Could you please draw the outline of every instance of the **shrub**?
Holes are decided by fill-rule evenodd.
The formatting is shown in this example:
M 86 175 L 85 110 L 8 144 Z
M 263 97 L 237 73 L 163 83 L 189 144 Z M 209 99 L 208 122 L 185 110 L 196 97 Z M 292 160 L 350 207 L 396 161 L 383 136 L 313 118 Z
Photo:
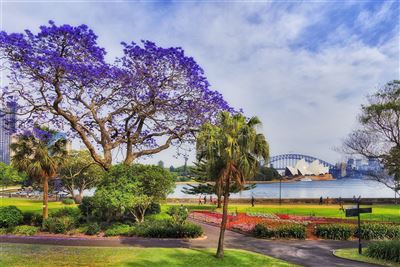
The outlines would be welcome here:
M 17 235 L 21 235 L 30 236 L 35 235 L 38 231 L 38 227 L 26 225 L 22 225 L 18 226 L 17 225 L 14 229 L 13 227 L 12 233 Z
M 322 238 L 326 239 L 341 240 L 346 240 L 350 238 L 353 234 L 355 229 L 354 226 L 347 224 L 320 224 L 316 226 L 315 231 L 316 236 Z
M 69 216 L 64 216 L 62 217 L 49 217 L 48 219 L 44 220 L 43 225 L 44 230 L 51 232 L 49 233 L 63 234 L 70 230 L 75 229 L 73 228 L 77 225 L 73 217 Z
M 257 237 L 264 238 L 273 238 L 271 237 L 280 238 L 289 238 L 304 239 L 306 236 L 306 229 L 304 225 L 299 224 L 295 224 L 278 226 L 277 228 L 273 229 L 269 228 L 266 226 L 262 224 L 257 224 L 253 230 L 253 234 Z
M 95 206 L 94 202 L 93 197 L 84 196 L 81 203 L 78 207 L 81 212 L 82 215 L 86 217 L 91 217 L 95 208 Z
M 0 228 L 0 235 L 4 235 L 9 233 L 10 229 L 8 228 Z
M 94 235 L 98 234 L 101 230 L 101 229 L 98 223 L 96 222 L 92 223 L 91 223 L 87 225 L 87 230 L 86 228 L 85 234 L 90 235 Z
M 254 236 L 262 238 L 270 238 L 274 236 L 274 234 L 273 230 L 269 229 L 269 228 L 262 224 L 256 224 L 256 225 L 253 230 L 253 232 Z
M 200 236 L 204 233 L 201 227 L 192 223 L 176 224 L 169 221 L 164 220 L 162 221 L 148 223 L 144 223 L 136 225 L 129 235 L 135 235 L 144 237 L 157 238 L 195 238 Z
M 64 198 L 63 200 L 62 198 L 62 203 L 66 205 L 71 205 L 75 204 L 75 201 L 73 199 L 69 198 Z
M 149 207 L 147 209 L 145 213 L 145 215 L 159 214 L 161 211 L 161 205 L 158 203 L 153 203 L 155 202 L 151 203 Z
M 392 240 L 390 241 L 382 241 L 371 243 L 368 246 L 366 253 L 367 256 L 379 259 L 387 260 L 396 262 L 400 263 L 400 240 Z
M 64 207 L 55 211 L 50 214 L 50 217 L 62 217 L 66 216 L 75 218 L 79 219 L 79 218 L 81 215 L 80 210 L 72 207 Z
M 301 239 L 305 239 L 306 235 L 306 229 L 304 225 L 297 224 L 294 224 L 290 225 L 286 225 L 280 226 L 275 229 L 274 230 L 274 236 L 277 238 L 290 238 Z
M 36 226 L 41 226 L 42 224 L 43 218 L 41 214 L 36 212 L 31 212 L 27 211 L 29 212 L 23 212 L 23 223 L 27 225 Z
M 384 224 L 373 223 L 375 224 L 362 224 L 361 227 L 361 238 L 364 239 L 369 240 L 386 239 L 384 238 L 391 239 L 399 239 L 400 237 L 400 226 L 396 225 Z M 356 231 L 355 236 L 357 236 L 357 232 Z
M 17 207 L 13 206 L 6 206 L 4 207 L 0 207 L 0 228 L 3 227 L 7 228 L 8 227 L 13 227 L 22 223 L 23 221 L 23 215 L 22 213 Z
M 127 224 L 120 224 L 119 223 L 112 225 L 110 228 L 105 231 L 105 236 L 129 236 L 134 229 L 133 227 Z
M 188 217 L 189 213 L 187 208 L 182 205 L 180 206 L 172 206 L 168 209 L 167 214 L 171 216 L 174 223 L 176 224 L 183 225 L 186 221 Z

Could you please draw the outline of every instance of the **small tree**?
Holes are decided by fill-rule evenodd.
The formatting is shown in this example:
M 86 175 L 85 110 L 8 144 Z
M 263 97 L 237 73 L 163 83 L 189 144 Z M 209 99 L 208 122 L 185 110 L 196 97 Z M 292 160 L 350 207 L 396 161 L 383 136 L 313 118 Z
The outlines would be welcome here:
M 92 158 L 90 154 L 87 150 L 83 150 L 79 151 L 73 151 L 69 152 L 62 165 L 59 172 L 63 189 L 69 193 L 72 196 L 76 203 L 81 203 L 82 198 L 84 190 L 90 189 L 95 187 L 100 181 L 103 174 L 103 170 Z
M 105 173 L 102 181 L 98 186 L 94 195 L 94 201 L 99 210 L 104 211 L 109 214 L 103 214 L 103 217 L 120 219 L 128 214 L 132 214 L 138 222 L 143 222 L 145 213 L 151 203 L 165 199 L 168 193 L 172 192 L 174 185 L 174 180 L 171 174 L 167 171 L 157 166 L 152 166 L 136 164 L 131 166 L 121 164 L 113 166 L 109 171 Z
M 257 133 L 256 129 L 261 123 L 259 119 L 255 117 L 248 119 L 241 114 L 233 115 L 227 112 L 221 112 L 219 120 L 217 124 L 206 124 L 202 127 L 197 139 L 196 147 L 198 161 L 205 160 L 207 169 L 212 177 L 216 178 L 215 184 L 222 190 L 224 198 L 223 205 L 223 214 L 220 231 L 217 253 L 217 258 L 222 258 L 224 254 L 224 235 L 227 223 L 229 195 L 232 186 L 236 186 L 242 189 L 246 178 L 253 178 L 259 167 L 259 160 L 263 159 L 266 161 L 269 155 L 269 148 L 267 143 L 263 134 Z
M 66 140 L 56 132 L 47 128 L 37 126 L 31 131 L 27 131 L 17 137 L 17 141 L 10 146 L 14 153 L 12 160 L 12 164 L 20 171 L 24 171 L 31 177 L 40 181 L 43 188 L 43 217 L 44 219 L 48 218 L 48 200 L 49 180 L 57 177 L 59 168 L 63 161 L 67 153 L 66 150 Z
M 0 162 L 0 186 L 5 187 L 7 188 L 8 186 L 23 182 L 26 178 L 26 174 L 18 172 L 12 165 L 8 165 L 2 162 Z

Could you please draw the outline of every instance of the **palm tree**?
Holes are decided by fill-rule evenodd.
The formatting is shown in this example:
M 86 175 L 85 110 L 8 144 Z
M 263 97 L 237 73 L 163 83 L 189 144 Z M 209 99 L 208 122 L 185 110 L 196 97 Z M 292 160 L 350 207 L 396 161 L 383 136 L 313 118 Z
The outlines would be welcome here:
M 32 132 L 28 131 L 18 136 L 17 141 L 10 146 L 14 153 L 12 160 L 13 165 L 20 171 L 24 171 L 32 178 L 40 181 L 43 187 L 43 219 L 48 218 L 48 198 L 49 180 L 57 177 L 58 169 L 67 153 L 66 148 L 66 140 L 63 138 L 59 138 L 59 136 L 56 132 L 43 127 L 35 127 Z
M 261 125 L 261 121 L 256 117 L 248 119 L 241 114 L 232 115 L 227 112 L 222 112 L 219 117 L 219 121 L 214 125 L 210 123 L 203 125 L 199 133 L 196 144 L 197 158 L 199 161 L 204 160 L 207 162 L 207 169 L 211 176 L 215 177 L 215 181 L 216 187 L 222 190 L 224 198 L 223 201 L 223 215 L 220 229 L 220 233 L 216 257 L 222 258 L 224 254 L 224 237 L 227 221 L 228 206 L 229 194 L 231 187 L 236 187 L 243 188 L 246 179 L 254 177 L 259 167 L 259 160 L 263 159 L 267 160 L 269 156 L 269 147 L 264 135 L 257 132 L 256 128 Z

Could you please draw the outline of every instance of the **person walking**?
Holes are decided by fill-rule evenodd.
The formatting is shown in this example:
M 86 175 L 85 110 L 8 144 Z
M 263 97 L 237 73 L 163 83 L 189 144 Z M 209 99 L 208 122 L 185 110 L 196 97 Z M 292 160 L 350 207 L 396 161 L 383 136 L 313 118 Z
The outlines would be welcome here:
M 205 194 L 204 199 L 204 204 L 208 203 L 207 202 L 207 198 Z
M 322 205 L 323 203 L 323 197 L 321 196 L 319 200 L 319 205 Z
M 252 195 L 251 202 L 252 207 L 256 206 L 255 205 L 255 200 L 254 195 Z

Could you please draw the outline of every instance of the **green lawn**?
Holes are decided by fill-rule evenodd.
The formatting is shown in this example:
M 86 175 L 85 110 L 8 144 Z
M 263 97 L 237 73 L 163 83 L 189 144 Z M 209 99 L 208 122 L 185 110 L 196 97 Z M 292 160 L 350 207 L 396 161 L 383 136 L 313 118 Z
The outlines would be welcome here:
M 253 207 L 249 204 L 230 204 L 229 210 L 231 212 L 239 211 L 237 212 L 260 213 L 287 214 L 296 215 L 301 215 L 310 216 L 308 215 L 327 217 L 346 218 L 344 212 L 340 210 L 338 205 L 329 205 L 307 204 L 285 204 L 281 205 L 275 204 L 269 204 L 257 205 Z M 400 223 L 400 205 L 372 205 L 372 209 L 373 213 L 369 214 L 362 214 L 361 218 L 365 220 L 387 221 Z M 215 206 L 211 205 L 188 205 L 189 208 L 193 210 L 198 209 L 202 209 L 215 210 Z
M 335 251 L 334 254 L 338 257 L 364 262 L 375 264 L 383 266 L 396 267 L 400 267 L 400 263 L 391 262 L 378 259 L 371 258 L 364 255 L 365 254 L 359 255 L 358 253 L 358 249 L 341 249 Z
M 173 248 L 106 248 L 84 247 L 51 246 L 45 245 L 7 244 L 4 243 L 0 245 L 0 266 L 88 266 L 197 266 L 201 267 L 208 266 L 249 266 L 253 267 L 260 266 L 297 266 L 274 258 L 255 253 L 238 250 L 226 250 L 224 259 L 220 260 L 214 257 L 215 249 L 195 249 Z
M 261 213 L 275 213 L 299 215 L 304 215 L 308 216 L 311 215 L 328 217 L 345 218 L 344 212 L 340 211 L 338 205 L 326 205 L 304 204 L 283 204 L 285 205 L 271 204 L 257 205 L 251 208 L 250 204 L 230 204 L 229 209 L 230 212 L 238 211 L 238 212 Z M 396 222 L 400 223 L 400 205 L 372 205 L 373 214 L 362 214 L 362 219 L 366 220 L 387 221 Z M 42 208 L 42 204 L 41 200 L 36 200 L 16 198 L 0 198 L 0 206 L 15 205 L 23 211 L 33 211 L 40 212 Z M 191 210 L 215 210 L 215 206 L 211 205 L 184 204 Z M 65 205 L 60 202 L 49 202 L 49 211 L 63 207 L 70 207 L 75 205 Z M 162 204 L 162 210 L 166 211 L 170 205 L 181 205 L 179 204 Z
M 17 206 L 20 210 L 24 211 L 41 212 L 42 210 L 42 200 L 36 200 L 20 198 L 0 198 L 0 206 L 7 206 L 12 205 Z M 49 202 L 49 210 L 55 210 L 64 207 L 72 207 L 76 205 L 65 205 L 61 202 Z

